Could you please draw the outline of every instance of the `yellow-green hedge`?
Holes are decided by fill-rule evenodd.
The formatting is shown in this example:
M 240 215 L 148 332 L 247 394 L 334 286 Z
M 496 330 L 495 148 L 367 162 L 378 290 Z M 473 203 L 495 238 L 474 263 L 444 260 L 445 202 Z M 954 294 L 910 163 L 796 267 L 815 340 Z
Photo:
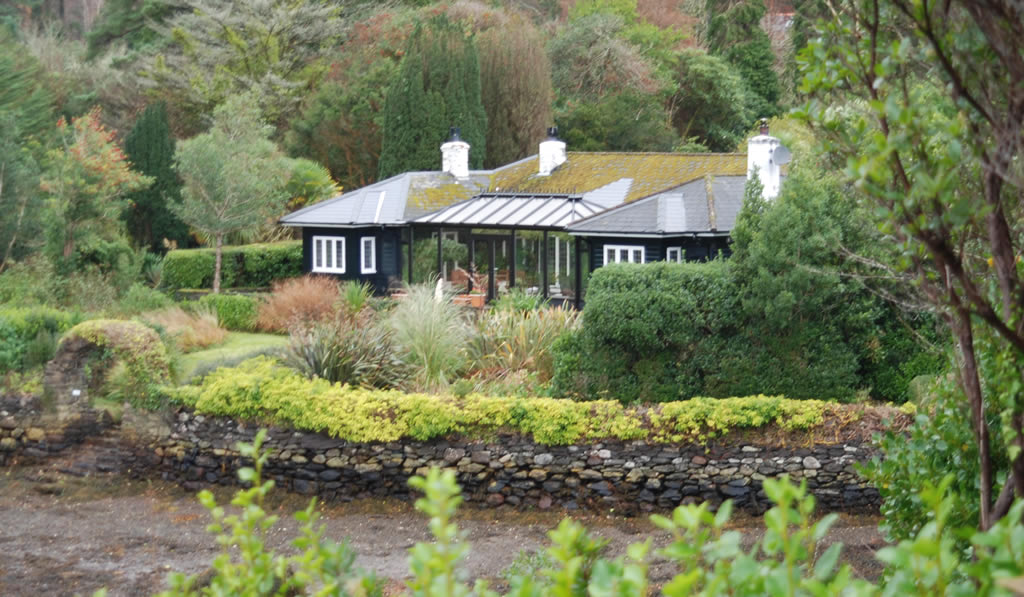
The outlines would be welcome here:
M 539 444 L 560 445 L 599 439 L 644 440 L 659 442 L 702 441 L 738 429 L 776 425 L 786 430 L 807 430 L 821 423 L 832 404 L 817 400 L 797 400 L 766 396 L 719 399 L 699 398 L 647 407 L 625 407 L 617 401 L 578 402 L 564 399 L 469 396 L 461 398 L 358 388 L 307 379 L 265 357 L 258 357 L 231 369 L 221 369 L 207 376 L 201 386 L 186 386 L 172 391 L 174 398 L 201 413 L 270 422 L 359 442 L 394 441 L 403 438 L 424 440 L 458 434 L 480 437 L 506 430 L 532 436 Z

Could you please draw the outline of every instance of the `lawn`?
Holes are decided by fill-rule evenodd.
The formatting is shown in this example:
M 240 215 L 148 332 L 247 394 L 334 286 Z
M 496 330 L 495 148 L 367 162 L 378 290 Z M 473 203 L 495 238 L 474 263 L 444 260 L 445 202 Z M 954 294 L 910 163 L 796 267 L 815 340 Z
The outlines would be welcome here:
M 180 372 L 178 376 L 180 380 L 187 381 L 192 377 L 193 373 L 199 366 L 207 363 L 222 362 L 226 365 L 236 364 L 238 360 L 250 355 L 255 356 L 264 350 L 285 347 L 288 343 L 288 337 L 283 335 L 255 333 L 231 332 L 225 341 L 211 348 L 183 355 L 180 360 Z

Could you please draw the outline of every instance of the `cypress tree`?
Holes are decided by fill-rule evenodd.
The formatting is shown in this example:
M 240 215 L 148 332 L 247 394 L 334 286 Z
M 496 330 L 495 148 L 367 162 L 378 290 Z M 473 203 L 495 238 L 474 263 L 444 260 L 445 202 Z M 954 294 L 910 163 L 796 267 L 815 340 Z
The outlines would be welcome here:
M 709 52 L 725 59 L 737 69 L 750 93 L 748 105 L 755 118 L 775 116 L 779 111 L 778 103 L 781 93 L 781 87 L 777 75 L 773 69 L 774 57 L 770 40 L 760 23 L 767 11 L 763 0 L 734 0 L 727 2 L 720 0 L 707 0 L 706 6 L 708 22 L 707 33 Z
M 470 169 L 481 169 L 484 160 L 487 120 L 481 97 L 479 61 L 473 40 L 458 27 L 442 16 L 431 20 L 427 28 L 419 24 L 411 36 L 401 65 L 386 94 L 380 163 L 380 178 L 386 178 L 406 171 L 439 169 L 440 163 L 439 147 L 445 140 L 449 126 L 461 127 L 461 137 L 471 145 Z
M 164 239 L 173 241 L 183 247 L 188 241 L 188 228 L 169 208 L 169 203 L 180 203 L 182 182 L 173 167 L 175 144 L 169 129 L 166 105 L 161 102 L 146 107 L 125 139 L 124 145 L 126 154 L 136 170 L 156 179 L 150 187 L 129 194 L 131 205 L 122 215 L 134 245 L 157 251 L 162 249 Z

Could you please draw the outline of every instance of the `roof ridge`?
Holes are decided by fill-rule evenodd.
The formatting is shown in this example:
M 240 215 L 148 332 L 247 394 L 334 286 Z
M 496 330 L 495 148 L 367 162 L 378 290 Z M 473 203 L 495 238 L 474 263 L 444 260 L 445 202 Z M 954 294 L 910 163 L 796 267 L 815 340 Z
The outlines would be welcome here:
M 646 152 L 630 151 L 626 152 L 604 151 L 568 151 L 567 154 L 608 155 L 632 155 L 655 156 L 692 157 L 699 157 L 720 156 L 731 157 L 746 156 L 746 153 L 738 152 L 682 152 Z

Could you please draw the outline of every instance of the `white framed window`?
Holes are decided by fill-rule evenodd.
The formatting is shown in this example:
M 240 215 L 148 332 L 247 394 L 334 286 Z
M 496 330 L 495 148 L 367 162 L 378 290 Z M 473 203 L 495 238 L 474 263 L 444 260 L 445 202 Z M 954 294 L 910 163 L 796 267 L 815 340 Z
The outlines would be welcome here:
M 361 254 L 360 258 L 361 268 L 361 273 L 365 274 L 376 273 L 376 253 L 375 249 L 376 241 L 376 237 L 361 237 Z
M 645 249 L 643 246 L 621 245 L 605 245 L 604 250 L 604 265 L 623 262 L 630 263 L 645 263 Z
M 683 263 L 683 252 L 681 247 L 668 247 L 666 253 L 666 261 L 674 263 Z
M 345 237 L 314 236 L 312 240 L 313 251 L 311 272 L 334 273 L 345 273 Z

